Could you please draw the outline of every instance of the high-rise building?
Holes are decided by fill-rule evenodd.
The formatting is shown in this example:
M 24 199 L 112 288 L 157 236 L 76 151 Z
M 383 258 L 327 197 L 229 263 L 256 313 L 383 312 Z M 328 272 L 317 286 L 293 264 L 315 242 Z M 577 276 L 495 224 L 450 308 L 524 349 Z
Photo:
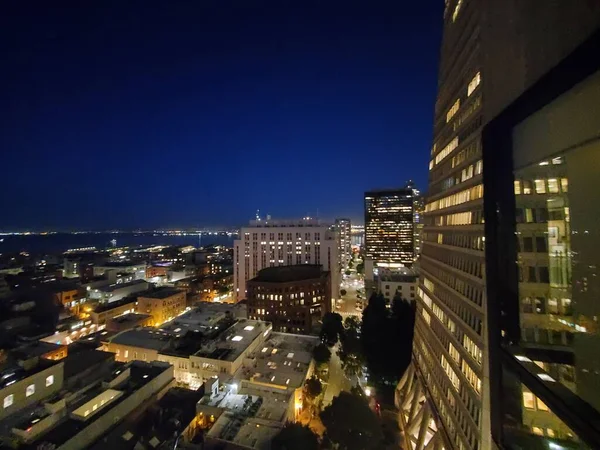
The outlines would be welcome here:
M 365 193 L 365 275 L 369 280 L 381 268 L 391 268 L 410 267 L 414 261 L 414 229 L 413 190 L 408 188 L 372 191 Z
M 240 239 L 234 241 L 234 297 L 238 302 L 246 298 L 246 282 L 255 277 L 261 269 L 269 267 L 304 264 L 314 264 L 319 265 L 326 271 L 331 272 L 331 299 L 339 298 L 340 272 L 338 254 L 338 244 L 335 231 L 331 231 L 330 227 L 321 223 L 318 219 L 304 218 L 300 220 L 284 220 L 258 219 L 250 221 L 249 227 L 243 227 L 240 232 Z
M 446 0 L 446 4 L 428 192 L 424 214 L 424 228 L 412 363 L 397 387 L 396 398 L 405 439 L 410 449 L 559 449 L 600 448 L 600 396 L 599 392 L 600 356 L 596 350 L 600 342 L 597 269 L 600 255 L 600 240 L 596 224 L 600 222 L 598 190 L 599 116 L 589 113 L 600 100 L 600 62 L 596 56 L 600 45 L 600 5 L 596 2 L 545 2 L 543 8 L 526 1 Z
M 424 210 L 424 199 L 420 192 L 415 186 L 414 182 L 411 180 L 407 183 L 406 187 L 412 190 L 413 196 L 413 211 L 414 233 L 414 252 L 415 260 L 417 260 L 421 254 L 422 242 L 422 236 L 424 224 L 423 223 L 422 217 Z
M 352 228 L 350 219 L 339 218 L 335 220 L 335 229 L 337 233 L 338 245 L 338 255 L 340 263 L 339 262 L 340 271 L 346 268 L 350 259 L 352 251 Z

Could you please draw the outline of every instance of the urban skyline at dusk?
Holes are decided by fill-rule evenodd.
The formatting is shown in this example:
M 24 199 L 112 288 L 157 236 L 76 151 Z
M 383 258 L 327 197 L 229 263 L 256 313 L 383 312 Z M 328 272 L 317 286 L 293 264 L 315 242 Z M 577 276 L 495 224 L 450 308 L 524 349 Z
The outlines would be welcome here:
M 274 217 L 320 216 L 328 220 L 344 216 L 361 223 L 364 190 L 399 187 L 412 177 L 420 188 L 425 188 L 435 94 L 442 4 L 396 4 L 377 2 L 364 5 L 303 3 L 302 7 L 275 5 L 263 10 L 245 6 L 233 9 L 196 3 L 167 8 L 166 3 L 89 6 L 67 9 L 44 6 L 34 11 L 12 4 L 3 31 L 8 70 L 1 73 L 6 107 L 1 112 L 5 130 L 0 140 L 5 162 L 0 187 L 9 194 L 0 199 L 1 229 L 121 229 L 212 226 L 233 227 L 243 226 L 258 210 Z

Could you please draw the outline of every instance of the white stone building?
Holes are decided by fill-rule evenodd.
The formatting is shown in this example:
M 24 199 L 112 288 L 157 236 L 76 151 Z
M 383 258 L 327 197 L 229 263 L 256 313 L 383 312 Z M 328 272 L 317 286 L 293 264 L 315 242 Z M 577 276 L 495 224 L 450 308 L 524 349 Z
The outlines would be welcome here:
M 320 264 L 324 271 L 331 271 L 332 300 L 339 298 L 340 273 L 338 250 L 338 241 L 335 234 L 328 225 L 321 224 L 320 220 L 309 218 L 304 218 L 300 220 L 251 220 L 249 226 L 241 229 L 240 238 L 234 242 L 234 297 L 237 302 L 246 298 L 246 282 L 256 276 L 259 270 L 268 267 L 286 265 L 313 264 Z

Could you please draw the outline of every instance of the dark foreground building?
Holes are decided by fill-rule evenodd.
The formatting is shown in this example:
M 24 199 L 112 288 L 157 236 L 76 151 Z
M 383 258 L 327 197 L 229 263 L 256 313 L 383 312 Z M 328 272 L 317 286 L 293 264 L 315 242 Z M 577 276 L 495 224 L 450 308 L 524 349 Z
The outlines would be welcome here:
M 320 265 L 293 265 L 266 268 L 258 272 L 257 276 L 247 282 L 247 301 L 248 315 L 250 319 L 262 320 L 272 322 L 274 331 L 294 333 L 309 333 L 313 330 L 324 313 L 331 311 L 331 305 L 330 272 L 322 270 Z
M 448 0 L 446 4 L 428 198 L 425 205 L 423 245 L 412 364 L 397 388 L 396 399 L 407 444 L 413 449 L 600 449 L 600 301 L 600 229 L 600 115 L 596 112 L 600 101 L 600 2 L 560 1 L 537 2 L 524 0 Z

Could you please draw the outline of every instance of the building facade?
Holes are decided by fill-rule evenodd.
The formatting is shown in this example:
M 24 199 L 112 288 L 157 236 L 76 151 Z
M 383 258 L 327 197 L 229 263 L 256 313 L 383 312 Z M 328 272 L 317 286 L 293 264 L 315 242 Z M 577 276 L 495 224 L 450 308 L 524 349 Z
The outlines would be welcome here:
M 594 200 L 596 182 L 592 177 L 598 153 L 597 117 L 588 114 L 598 95 L 598 59 L 593 56 L 600 46 L 600 4 L 583 2 L 550 2 L 541 9 L 521 1 L 450 0 L 446 3 L 428 194 L 425 205 L 423 242 L 412 363 L 397 387 L 396 400 L 406 441 L 413 449 L 568 448 L 600 448 L 597 395 L 591 390 L 590 368 L 598 365 L 599 357 L 586 350 L 596 346 L 597 328 L 592 323 L 596 308 L 587 302 L 588 292 L 595 291 L 595 233 L 590 224 L 599 220 Z
M 345 270 L 351 258 L 352 252 L 352 228 L 350 219 L 339 218 L 335 220 L 335 229 L 337 234 L 338 244 L 338 253 L 340 270 Z
M 153 290 L 145 292 L 138 297 L 137 312 L 144 314 L 148 314 L 152 315 L 153 321 L 153 325 L 157 326 L 165 322 L 174 318 L 185 311 L 187 305 L 186 300 L 186 292 L 168 287 L 160 287 Z
M 272 322 L 274 331 L 308 334 L 312 332 L 325 313 L 331 311 L 331 302 L 330 273 L 323 271 L 320 265 L 297 265 L 295 266 L 282 266 L 262 269 L 257 276 L 247 282 L 247 300 L 248 316 L 251 319 L 267 321 Z
M 308 218 L 300 220 L 252 220 L 249 227 L 242 228 L 240 232 L 240 239 L 234 242 L 234 298 L 237 302 L 247 297 L 246 282 L 256 276 L 261 269 L 268 267 L 307 264 L 316 264 L 331 273 L 331 299 L 339 298 L 340 272 L 338 254 L 338 243 L 334 234 L 327 225 L 323 225 L 319 220 Z
M 401 189 L 365 192 L 365 259 L 371 262 L 371 264 L 365 264 L 365 268 L 372 266 L 375 272 L 380 268 L 389 268 L 410 267 L 414 261 L 414 225 L 413 192 L 409 187 Z M 371 279 L 371 274 L 365 270 L 365 276 Z
M 394 271 L 385 270 L 380 272 L 377 282 L 378 292 L 383 294 L 387 301 L 391 302 L 396 295 L 400 295 L 405 300 L 412 302 L 416 301 L 416 292 L 418 281 L 418 275 L 414 270 Z

